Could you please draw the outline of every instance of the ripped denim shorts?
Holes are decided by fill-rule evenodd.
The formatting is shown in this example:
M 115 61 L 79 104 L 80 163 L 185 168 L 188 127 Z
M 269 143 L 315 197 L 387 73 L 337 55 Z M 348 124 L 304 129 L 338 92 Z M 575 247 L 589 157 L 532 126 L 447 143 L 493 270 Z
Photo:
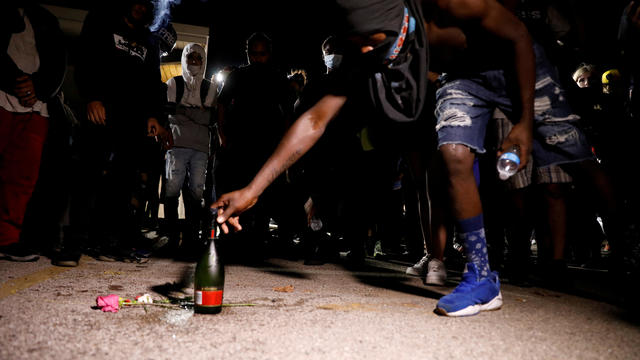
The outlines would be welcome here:
M 493 70 L 471 75 L 457 76 L 450 74 L 443 74 L 440 80 L 443 85 L 436 93 L 436 109 L 438 141 L 439 147 L 445 144 L 464 144 L 480 154 L 485 152 L 484 144 L 487 125 L 492 118 L 495 108 L 499 108 L 513 122 L 518 122 L 519 116 L 512 104 L 512 97 L 518 97 L 517 87 L 513 86 L 515 79 L 507 79 L 503 70 Z M 548 62 L 541 47 L 535 44 L 536 62 L 536 74 L 533 137 L 533 155 L 535 166 L 539 167 L 574 162 L 594 158 L 589 144 L 584 134 L 577 126 L 580 117 L 572 112 L 552 66 Z

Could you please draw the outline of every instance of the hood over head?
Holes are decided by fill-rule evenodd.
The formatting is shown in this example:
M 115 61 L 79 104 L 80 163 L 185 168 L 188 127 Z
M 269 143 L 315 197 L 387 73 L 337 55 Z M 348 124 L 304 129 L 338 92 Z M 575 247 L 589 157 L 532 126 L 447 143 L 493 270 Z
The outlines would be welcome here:
M 206 53 L 204 49 L 200 44 L 194 43 L 189 43 L 184 47 L 181 58 L 182 75 L 185 80 L 185 82 L 190 89 L 192 85 L 196 85 L 199 87 L 202 79 L 204 78 L 206 66 Z M 202 65 L 198 67 L 189 66 L 187 59 L 188 55 L 193 52 L 198 53 L 202 58 Z
M 200 105 L 201 101 L 199 91 L 205 75 L 206 65 L 206 53 L 204 49 L 200 44 L 194 43 L 189 43 L 184 47 L 181 58 L 182 74 L 185 85 L 185 90 L 183 98 L 183 102 L 193 105 Z M 188 55 L 194 52 L 198 53 L 202 58 L 202 65 L 199 66 L 189 65 L 187 59 Z

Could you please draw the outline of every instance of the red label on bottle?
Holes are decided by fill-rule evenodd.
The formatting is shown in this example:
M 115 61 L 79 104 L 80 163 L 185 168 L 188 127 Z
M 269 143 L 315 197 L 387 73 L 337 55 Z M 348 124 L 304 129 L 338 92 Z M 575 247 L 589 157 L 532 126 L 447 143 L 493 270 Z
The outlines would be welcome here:
M 210 234 L 210 239 L 215 239 L 216 233 L 216 229 L 214 228 L 212 228 Z
M 195 303 L 196 305 L 209 306 L 221 306 L 223 297 L 223 290 L 207 291 L 196 290 L 196 294 Z

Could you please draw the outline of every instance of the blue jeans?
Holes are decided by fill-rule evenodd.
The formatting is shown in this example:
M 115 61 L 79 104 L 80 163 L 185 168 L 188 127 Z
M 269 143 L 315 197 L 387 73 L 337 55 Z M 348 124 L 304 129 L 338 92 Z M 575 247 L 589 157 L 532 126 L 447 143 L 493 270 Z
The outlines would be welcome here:
M 503 70 L 493 70 L 458 78 L 445 73 L 441 78 L 443 85 L 436 93 L 436 109 L 438 141 L 439 147 L 445 144 L 464 144 L 479 153 L 485 153 L 484 143 L 487 125 L 491 119 L 495 108 L 501 109 L 512 122 L 520 119 L 515 110 L 508 90 L 518 88 L 508 81 Z M 554 69 L 547 59 L 542 48 L 537 43 L 534 47 L 536 58 L 536 74 L 533 133 L 534 137 L 533 154 L 535 165 L 539 167 L 574 162 L 594 158 L 584 133 L 576 126 L 580 117 L 572 112 L 563 90 L 560 86 Z M 517 95 L 517 91 L 512 91 L 511 96 Z
M 178 197 L 183 186 L 187 173 L 189 176 L 189 188 L 193 199 L 200 200 L 202 198 L 205 186 L 208 157 L 207 153 L 187 148 L 173 148 L 167 151 L 166 158 L 166 174 L 165 197 Z

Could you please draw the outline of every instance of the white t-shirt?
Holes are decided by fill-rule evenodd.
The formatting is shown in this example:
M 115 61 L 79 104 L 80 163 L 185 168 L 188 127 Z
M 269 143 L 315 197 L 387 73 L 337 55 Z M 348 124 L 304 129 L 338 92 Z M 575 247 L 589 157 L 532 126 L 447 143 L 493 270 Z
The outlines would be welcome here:
M 24 16 L 25 28 L 24 32 L 12 34 L 7 51 L 8 54 L 20 70 L 27 74 L 32 74 L 38 70 L 40 65 L 39 55 L 36 47 L 36 43 L 33 29 L 28 18 Z M 17 97 L 0 90 L 0 107 L 10 112 L 21 113 L 38 112 L 43 116 L 48 117 L 47 105 L 39 100 L 30 108 L 23 107 L 20 103 Z M 24 10 L 20 8 L 20 14 L 24 14 Z

